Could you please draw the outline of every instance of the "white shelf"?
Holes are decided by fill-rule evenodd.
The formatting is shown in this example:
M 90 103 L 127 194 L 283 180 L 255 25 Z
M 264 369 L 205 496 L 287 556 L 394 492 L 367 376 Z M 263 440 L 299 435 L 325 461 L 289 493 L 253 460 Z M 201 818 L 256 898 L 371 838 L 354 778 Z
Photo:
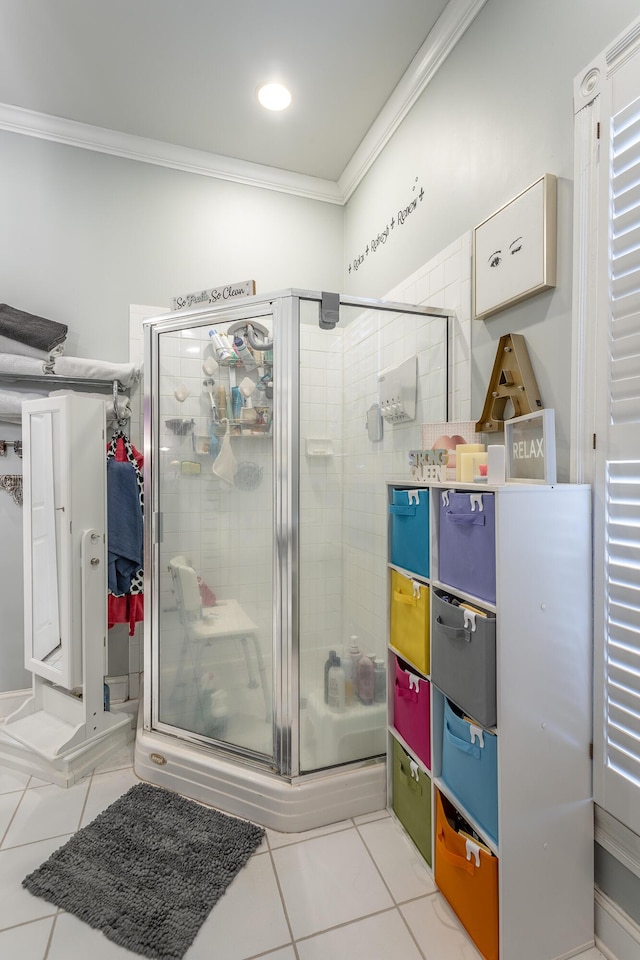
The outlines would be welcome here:
M 431 582 L 429 578 L 422 575 L 414 573 L 393 563 L 388 563 L 388 568 L 396 571 L 405 577 L 421 582 L 428 586 Z
M 497 737 L 498 765 L 498 843 L 492 840 L 441 780 L 443 707 L 444 694 L 431 681 L 431 772 L 393 727 L 393 713 L 389 718 L 389 744 L 394 738 L 431 778 L 434 801 L 436 789 L 449 799 L 499 859 L 499 928 L 500 960 L 560 960 L 578 952 L 593 942 L 593 810 L 589 748 L 591 737 L 591 570 L 590 489 L 587 485 L 419 483 L 405 479 L 387 482 L 389 488 L 430 489 L 430 580 L 391 564 L 392 569 L 496 614 L 496 657 L 497 725 L 490 729 Z M 438 577 L 438 556 L 440 493 L 444 489 L 495 494 L 496 604 L 442 582 Z M 389 645 L 390 652 L 408 662 L 401 652 Z

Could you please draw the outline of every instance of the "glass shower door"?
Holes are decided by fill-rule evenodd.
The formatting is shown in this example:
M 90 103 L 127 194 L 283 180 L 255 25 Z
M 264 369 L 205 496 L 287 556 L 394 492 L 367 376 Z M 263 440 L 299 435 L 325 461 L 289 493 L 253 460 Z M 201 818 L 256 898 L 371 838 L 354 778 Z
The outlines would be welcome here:
M 153 413 L 156 459 L 155 466 L 157 597 L 154 620 L 157 637 L 154 662 L 155 706 L 154 726 L 195 741 L 214 742 L 266 761 L 273 757 L 272 674 L 273 597 L 273 399 L 272 316 L 247 314 L 237 309 L 190 320 L 168 320 L 155 331 Z
M 396 305 L 381 307 L 341 302 L 339 323 L 322 325 L 318 301 L 301 303 L 300 322 L 299 512 L 300 674 L 300 772 L 305 773 L 381 756 L 386 750 L 388 672 L 387 643 L 387 479 L 409 477 L 408 451 L 423 448 L 423 424 L 447 419 L 447 318 L 425 308 Z M 386 372 L 408 362 L 412 377 L 407 374 L 406 389 L 414 394 L 414 415 L 401 422 L 383 421 L 381 413 L 382 385 Z

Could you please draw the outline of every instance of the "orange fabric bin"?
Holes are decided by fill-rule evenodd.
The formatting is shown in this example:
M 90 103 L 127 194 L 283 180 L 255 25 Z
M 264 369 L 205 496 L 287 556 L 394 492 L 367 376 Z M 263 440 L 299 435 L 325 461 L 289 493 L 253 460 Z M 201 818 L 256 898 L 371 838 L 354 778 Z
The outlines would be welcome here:
M 499 951 L 498 902 L 498 859 L 475 845 L 471 847 L 464 836 L 457 832 L 450 824 L 445 813 L 456 810 L 438 790 L 436 804 L 435 881 L 478 949 L 486 960 L 498 960 Z

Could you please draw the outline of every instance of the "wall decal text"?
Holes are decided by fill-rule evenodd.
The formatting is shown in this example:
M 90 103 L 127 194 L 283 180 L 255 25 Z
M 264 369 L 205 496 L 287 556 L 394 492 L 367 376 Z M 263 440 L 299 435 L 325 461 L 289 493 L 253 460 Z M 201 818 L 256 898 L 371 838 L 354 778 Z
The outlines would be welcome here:
M 411 215 L 415 213 L 424 198 L 424 190 L 421 186 L 417 193 L 418 178 L 416 176 L 412 190 L 416 195 L 403 207 L 397 210 L 375 237 L 371 238 L 364 249 L 347 262 L 347 270 L 350 275 L 352 271 L 358 271 L 369 257 L 377 252 L 389 242 L 399 227 L 403 226 Z

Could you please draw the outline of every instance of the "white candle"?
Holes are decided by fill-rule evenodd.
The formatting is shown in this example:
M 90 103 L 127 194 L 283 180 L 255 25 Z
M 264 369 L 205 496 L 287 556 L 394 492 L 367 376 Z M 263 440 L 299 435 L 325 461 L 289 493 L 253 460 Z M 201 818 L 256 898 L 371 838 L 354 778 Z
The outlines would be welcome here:
M 505 445 L 488 445 L 488 482 L 491 484 L 505 484 Z

